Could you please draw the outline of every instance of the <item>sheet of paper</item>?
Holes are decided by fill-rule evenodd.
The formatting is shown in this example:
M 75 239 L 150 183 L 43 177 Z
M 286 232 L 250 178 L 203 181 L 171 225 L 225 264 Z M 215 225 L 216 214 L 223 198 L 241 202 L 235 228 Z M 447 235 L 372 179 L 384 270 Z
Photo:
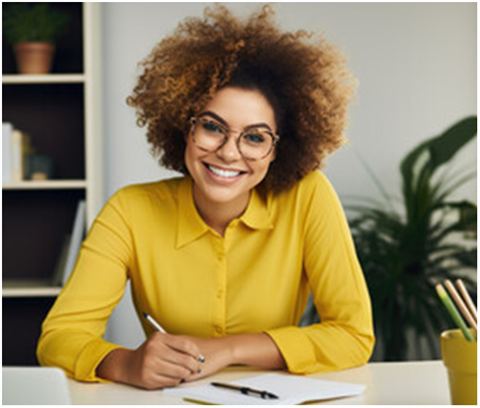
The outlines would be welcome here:
M 207 402 L 219 404 L 234 405 L 267 405 L 298 404 L 303 402 L 310 401 L 344 397 L 358 395 L 364 392 L 365 385 L 353 384 L 319 380 L 306 377 L 284 374 L 267 374 L 236 381 L 228 382 L 231 384 L 250 387 L 259 390 L 266 390 L 276 395 L 280 398 L 275 400 L 264 399 L 254 396 L 247 396 L 235 391 L 227 390 L 216 387 L 209 384 L 202 386 L 193 387 L 186 385 L 180 387 L 168 389 L 164 391 L 167 395 Z

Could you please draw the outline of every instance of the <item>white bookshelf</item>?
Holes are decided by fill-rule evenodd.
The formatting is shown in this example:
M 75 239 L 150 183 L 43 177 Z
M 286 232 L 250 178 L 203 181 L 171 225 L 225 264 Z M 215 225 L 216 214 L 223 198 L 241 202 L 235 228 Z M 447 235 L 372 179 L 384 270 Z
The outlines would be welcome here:
M 101 3 L 57 3 L 51 3 L 52 8 L 58 7 L 71 13 L 76 26 L 72 48 L 64 52 L 69 43 L 65 39 L 63 61 L 56 66 L 56 73 L 45 75 L 22 75 L 13 73 L 13 68 L 7 68 L 2 77 L 3 101 L 3 121 L 11 123 L 23 131 L 22 126 L 30 125 L 31 129 L 25 129 L 43 148 L 37 152 L 62 160 L 56 179 L 41 181 L 26 180 L 17 182 L 2 183 L 4 239 L 2 290 L 4 317 L 3 326 L 4 332 L 3 341 L 4 357 L 9 356 L 10 364 L 17 365 L 16 361 L 12 362 L 12 354 L 18 353 L 19 365 L 32 364 L 36 352 L 30 347 L 37 341 L 41 322 L 49 308 L 62 289 L 52 285 L 56 264 L 61 253 L 65 235 L 72 233 L 76 207 L 81 199 L 86 201 L 86 223 L 89 228 L 103 204 L 102 167 L 102 140 L 101 61 L 103 55 L 101 49 Z M 26 322 L 22 330 L 21 337 L 30 336 L 28 343 L 16 344 L 14 336 L 4 334 L 15 331 L 17 319 Z M 72 124 L 72 132 L 62 109 L 69 115 L 71 110 L 80 126 Z M 34 113 L 37 105 L 37 112 L 47 112 L 45 120 L 30 118 L 27 113 Z M 43 132 L 31 125 L 36 121 L 44 126 Z M 71 64 L 67 60 L 73 55 L 79 57 Z M 31 355 L 26 363 L 22 359 L 25 354 Z M 37 99 L 30 100 L 29 95 L 32 91 Z M 37 267 L 35 255 L 40 255 L 40 261 Z M 56 126 L 55 117 L 64 122 Z M 45 229 L 45 234 L 38 228 L 39 224 Z M 77 99 L 70 104 L 70 95 Z M 63 153 L 63 146 L 67 147 L 68 153 Z M 42 251 L 44 245 L 50 252 Z M 23 243 L 23 235 L 29 245 Z M 43 134 L 50 139 L 41 139 Z M 49 146 L 56 150 L 48 151 Z

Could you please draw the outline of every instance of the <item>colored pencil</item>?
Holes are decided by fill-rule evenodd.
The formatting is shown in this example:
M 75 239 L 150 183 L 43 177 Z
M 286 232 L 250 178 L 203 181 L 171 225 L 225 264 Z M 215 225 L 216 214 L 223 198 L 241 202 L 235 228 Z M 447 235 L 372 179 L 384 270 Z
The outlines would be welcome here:
M 440 283 L 436 285 L 436 290 L 441 300 L 444 304 L 446 308 L 456 325 L 459 327 L 467 341 L 473 342 L 476 341 L 468 329 L 462 318 L 448 294 Z
M 475 321 L 477 321 L 477 311 L 475 306 L 465 286 L 465 285 L 461 279 L 457 279 L 455 282 L 458 288 L 464 299 L 464 300 L 468 307 Z
M 450 280 L 445 280 L 444 283 L 452 299 L 453 299 L 463 316 L 474 330 L 477 331 L 477 325 L 476 323 L 464 302 L 456 290 L 454 286 Z

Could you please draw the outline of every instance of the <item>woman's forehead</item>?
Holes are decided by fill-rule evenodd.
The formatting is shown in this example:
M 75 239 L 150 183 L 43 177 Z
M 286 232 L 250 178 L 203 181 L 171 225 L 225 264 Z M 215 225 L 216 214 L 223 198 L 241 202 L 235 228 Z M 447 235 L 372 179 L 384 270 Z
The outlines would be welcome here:
M 273 129 L 275 126 L 275 116 L 273 108 L 270 104 L 267 99 L 260 91 L 251 89 L 245 89 L 234 87 L 226 87 L 217 92 L 209 102 L 205 106 L 200 113 L 205 112 L 213 113 L 217 120 L 220 118 L 229 126 L 234 127 L 244 127 L 258 123 L 265 123 Z

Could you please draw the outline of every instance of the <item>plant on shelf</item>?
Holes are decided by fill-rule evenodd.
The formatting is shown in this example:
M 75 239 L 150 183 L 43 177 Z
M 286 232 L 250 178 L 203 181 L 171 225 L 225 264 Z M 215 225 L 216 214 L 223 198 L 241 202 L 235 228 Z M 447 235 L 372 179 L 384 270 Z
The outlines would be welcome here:
M 33 5 L 26 3 L 12 3 L 6 6 L 3 15 L 3 32 L 8 41 L 13 47 L 18 69 L 21 74 L 45 74 L 50 72 L 55 51 L 55 42 L 64 31 L 68 21 L 68 15 L 57 10 L 51 9 L 47 3 L 34 3 Z
M 416 359 L 439 358 L 439 333 L 452 325 L 436 293 L 435 284 L 446 279 L 454 280 L 460 277 L 476 300 L 476 255 L 477 205 L 466 200 L 453 200 L 452 195 L 462 185 L 476 177 L 476 168 L 450 175 L 446 174 L 453 169 L 448 164 L 458 151 L 477 135 L 477 117 L 468 117 L 454 125 L 439 136 L 425 141 L 408 153 L 401 163 L 402 199 L 395 201 L 390 197 L 372 172 L 368 169 L 384 198 L 384 202 L 363 199 L 361 204 L 346 206 L 353 214 L 349 221 L 357 252 L 371 295 L 377 344 L 374 356 L 377 361 L 403 361 L 409 357 L 409 345 L 415 344 Z M 304 316 L 303 324 L 319 320 L 311 300 Z M 421 354 L 423 342 L 430 355 Z

